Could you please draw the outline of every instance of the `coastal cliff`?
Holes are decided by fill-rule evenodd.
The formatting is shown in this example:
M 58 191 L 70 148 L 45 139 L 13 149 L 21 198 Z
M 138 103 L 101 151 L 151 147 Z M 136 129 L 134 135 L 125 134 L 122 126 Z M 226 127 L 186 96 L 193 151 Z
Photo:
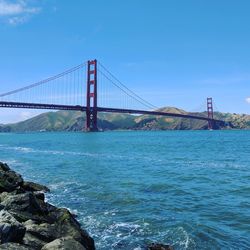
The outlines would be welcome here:
M 53 249 L 51 250 L 62 249 L 91 250 L 95 249 L 94 241 L 85 230 L 83 230 L 73 214 L 70 213 L 68 209 L 56 207 L 46 202 L 44 193 L 50 191 L 47 187 L 31 182 L 25 182 L 21 175 L 10 169 L 8 165 L 0 162 L 0 249 L 17 250 L 27 250 L 40 249 L 44 250 Z

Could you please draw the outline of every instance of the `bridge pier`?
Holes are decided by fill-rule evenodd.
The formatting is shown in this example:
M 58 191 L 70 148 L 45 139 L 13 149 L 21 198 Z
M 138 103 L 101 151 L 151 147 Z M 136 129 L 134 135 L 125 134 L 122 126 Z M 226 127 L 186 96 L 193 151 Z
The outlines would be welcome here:
M 210 96 L 210 98 L 207 98 L 207 108 L 208 120 L 209 118 L 208 123 L 208 129 L 211 130 L 215 128 L 215 124 L 213 114 L 213 100 Z
M 98 131 L 97 122 L 97 60 L 91 60 L 93 61 L 88 61 L 87 78 L 87 95 L 86 114 L 86 123 L 85 130 L 88 132 L 94 132 Z

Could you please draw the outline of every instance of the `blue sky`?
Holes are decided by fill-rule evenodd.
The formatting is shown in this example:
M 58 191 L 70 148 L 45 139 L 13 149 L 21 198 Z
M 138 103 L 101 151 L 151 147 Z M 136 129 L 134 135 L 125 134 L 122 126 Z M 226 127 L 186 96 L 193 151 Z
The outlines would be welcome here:
M 174 106 L 188 110 L 194 110 L 205 102 L 206 97 L 212 96 L 219 110 L 225 112 L 250 113 L 250 31 L 249 27 L 250 21 L 250 1 L 245 0 L 212 0 L 208 1 L 196 0 L 160 0 L 156 1 L 150 0 L 94 0 L 90 1 L 80 0 L 69 1 L 63 0 L 0 0 L 0 93 L 17 88 L 42 79 L 92 58 L 97 58 L 117 76 L 126 85 L 147 100 L 157 106 Z M 17 121 L 34 115 L 38 111 L 20 110 L 0 110 L 0 123 Z

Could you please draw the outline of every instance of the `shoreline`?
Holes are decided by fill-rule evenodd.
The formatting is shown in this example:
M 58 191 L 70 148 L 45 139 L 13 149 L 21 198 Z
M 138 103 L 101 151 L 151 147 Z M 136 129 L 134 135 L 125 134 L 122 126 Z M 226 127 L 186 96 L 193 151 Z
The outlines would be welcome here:
M 0 249 L 18 249 L 22 250 L 40 249 L 44 250 L 51 249 L 64 249 L 95 250 L 95 246 L 93 238 L 90 237 L 86 230 L 82 229 L 80 224 L 69 210 L 65 208 L 59 208 L 47 202 L 45 198 L 45 193 L 50 191 L 47 187 L 33 182 L 28 182 L 24 181 L 21 175 L 10 169 L 8 165 L 0 162 L 0 220 L 0 241 L 1 239 Z
M 76 219 L 77 217 L 69 208 L 59 207 L 48 202 L 45 193 L 50 192 L 49 187 L 29 181 L 25 181 L 22 176 L 10 168 L 7 164 L 0 161 L 0 249 L 17 250 L 55 250 L 59 249 L 76 250 L 96 250 L 94 240 Z M 141 249 L 150 250 L 173 250 L 172 246 L 163 244 L 153 243 L 147 246 L 142 246 Z

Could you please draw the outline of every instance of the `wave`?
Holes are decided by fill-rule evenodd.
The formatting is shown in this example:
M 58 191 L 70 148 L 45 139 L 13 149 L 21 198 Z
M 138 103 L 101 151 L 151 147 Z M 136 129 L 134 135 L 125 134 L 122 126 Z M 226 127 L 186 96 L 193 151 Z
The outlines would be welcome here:
M 140 159 L 148 161 L 148 160 L 152 161 L 153 159 L 149 157 L 145 156 L 134 156 L 122 155 L 112 154 L 98 153 L 78 152 L 70 151 L 50 150 L 41 150 L 28 147 L 22 147 L 2 145 L 1 143 L 0 148 L 4 148 L 5 150 L 9 150 L 13 151 L 14 150 L 18 152 L 26 153 L 43 154 L 55 155 L 59 155 L 64 156 L 62 155 L 81 156 L 88 157 L 99 158 L 104 157 L 102 158 L 122 159 L 131 160 L 131 161 Z M 163 160 L 157 159 L 155 159 L 156 162 L 160 162 Z
M 13 147 L 4 145 L 0 145 L 0 148 L 3 148 L 9 150 L 13 150 L 24 153 L 34 153 L 56 155 L 74 155 L 91 156 L 101 156 L 98 154 L 87 153 L 79 152 L 68 151 L 50 150 L 40 150 L 32 148 L 26 147 Z

